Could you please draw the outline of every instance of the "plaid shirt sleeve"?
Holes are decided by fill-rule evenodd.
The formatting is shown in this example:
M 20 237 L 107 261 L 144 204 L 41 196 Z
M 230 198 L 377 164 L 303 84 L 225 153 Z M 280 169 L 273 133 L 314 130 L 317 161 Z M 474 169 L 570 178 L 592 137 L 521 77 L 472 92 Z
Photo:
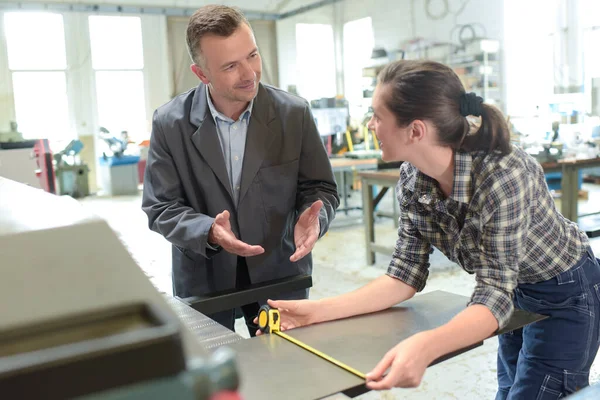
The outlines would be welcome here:
M 392 277 L 396 278 L 411 286 L 420 292 L 425 286 L 429 271 L 429 256 L 432 251 L 432 245 L 420 235 L 416 226 L 415 221 L 418 225 L 419 218 L 424 218 L 410 212 L 404 202 L 400 200 L 400 216 L 398 233 L 398 237 L 392 259 L 388 267 L 387 274 Z M 401 186 L 400 183 L 397 188 L 398 198 L 402 199 Z
M 517 285 L 518 267 L 521 256 L 524 251 L 529 223 L 527 204 L 530 199 L 527 174 L 518 169 L 504 169 L 487 180 L 483 186 L 487 186 L 486 195 L 481 197 L 485 202 L 482 208 L 481 221 L 482 228 L 479 257 L 479 265 L 475 268 L 476 286 L 469 304 L 481 304 L 487 306 L 497 320 L 500 329 L 506 325 L 513 311 L 513 291 Z

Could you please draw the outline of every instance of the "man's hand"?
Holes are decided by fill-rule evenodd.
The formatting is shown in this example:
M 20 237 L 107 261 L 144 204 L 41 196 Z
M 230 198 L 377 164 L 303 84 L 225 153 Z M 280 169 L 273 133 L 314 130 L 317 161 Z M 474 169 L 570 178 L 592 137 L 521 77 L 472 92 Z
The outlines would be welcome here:
M 261 246 L 255 245 L 250 245 L 237 239 L 231 229 L 231 225 L 229 220 L 230 216 L 229 212 L 226 210 L 217 215 L 209 232 L 208 243 L 219 245 L 226 251 L 232 254 L 244 257 L 248 257 L 261 254 L 265 251 Z
M 394 387 L 412 388 L 419 386 L 428 365 L 433 361 L 428 351 L 430 344 L 427 332 L 423 332 L 412 336 L 401 342 L 389 351 L 371 372 L 367 374 L 367 388 L 374 390 L 390 389 Z M 383 376 L 388 367 L 390 369 L 387 375 Z
M 320 230 L 319 213 L 323 205 L 322 201 L 318 200 L 302 213 L 295 226 L 294 233 L 294 240 L 296 249 L 294 253 L 290 258 L 290 261 L 295 262 L 299 260 L 311 252 L 319 236 Z
M 319 318 L 317 314 L 319 310 L 319 306 L 315 300 L 280 300 L 276 301 L 272 300 L 268 300 L 268 305 L 279 310 L 281 319 L 280 323 L 280 327 L 282 331 L 300 327 L 318 322 Z M 258 324 L 258 318 L 255 318 L 253 323 Z M 262 333 L 259 329 L 256 335 L 261 335 Z

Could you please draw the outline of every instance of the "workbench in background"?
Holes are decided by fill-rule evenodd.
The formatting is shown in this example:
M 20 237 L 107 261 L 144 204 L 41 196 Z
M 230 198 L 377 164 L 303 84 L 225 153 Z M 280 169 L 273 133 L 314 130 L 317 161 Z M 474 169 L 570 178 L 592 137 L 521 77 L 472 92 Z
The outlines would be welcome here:
M 377 244 L 375 240 L 375 210 L 379 202 L 389 189 L 393 190 L 398 182 L 400 174 L 399 168 L 372 171 L 362 171 L 358 173 L 361 180 L 363 204 L 363 221 L 365 228 L 366 262 L 371 266 L 375 261 L 375 253 L 384 253 L 391 257 L 394 250 L 394 242 L 387 245 Z M 578 198 L 579 194 L 578 185 L 579 175 L 581 170 L 600 166 L 600 157 L 591 159 L 568 159 L 557 162 L 541 164 L 545 173 L 561 172 L 561 186 L 562 190 L 560 208 L 561 214 L 571 221 L 578 222 L 581 228 L 591 237 L 597 236 L 600 232 L 600 227 L 593 224 L 586 224 L 583 220 L 579 222 L 579 218 L 589 217 L 599 213 L 578 215 Z M 378 194 L 373 198 L 374 187 L 380 188 Z M 394 195 L 393 204 L 397 205 L 397 200 Z M 397 214 L 392 217 L 398 219 Z
M 348 204 L 348 199 L 351 193 L 351 188 L 353 181 L 354 171 L 374 170 L 377 169 L 378 163 L 378 158 L 357 159 L 353 158 L 340 157 L 338 158 L 330 158 L 331 167 L 336 177 L 338 191 L 342 201 L 343 207 L 337 209 L 337 212 L 343 212 L 347 215 L 351 209 L 361 209 L 358 207 L 350 208 Z

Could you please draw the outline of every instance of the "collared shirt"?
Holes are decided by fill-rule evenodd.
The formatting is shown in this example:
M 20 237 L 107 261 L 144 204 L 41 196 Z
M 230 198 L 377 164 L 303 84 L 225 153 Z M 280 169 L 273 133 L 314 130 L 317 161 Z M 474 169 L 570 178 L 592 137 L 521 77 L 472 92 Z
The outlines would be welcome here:
M 497 153 L 476 152 L 472 153 L 455 152 L 453 189 L 449 197 L 444 196 L 436 181 L 421 172 L 409 163 L 402 164 L 396 192 L 400 206 L 399 237 L 387 273 L 420 291 L 424 288 L 428 276 L 429 258 L 434 246 L 469 273 L 476 275 L 476 286 L 469 303 L 486 305 L 496 318 L 501 328 L 505 326 L 513 311 L 513 292 L 518 283 L 534 283 L 547 280 L 572 267 L 582 258 L 589 244 L 587 236 L 572 222 L 564 218 L 558 211 L 548 189 L 542 168 L 536 160 L 519 148 L 514 148 L 510 154 L 503 156 Z
M 234 203 L 237 206 L 239 199 L 241 183 L 241 175 L 245 148 L 247 132 L 254 100 L 251 101 L 247 108 L 240 116 L 236 122 L 230 118 L 217 111 L 213 103 L 207 85 L 206 93 L 209 109 L 214 120 L 219 138 L 232 191 Z

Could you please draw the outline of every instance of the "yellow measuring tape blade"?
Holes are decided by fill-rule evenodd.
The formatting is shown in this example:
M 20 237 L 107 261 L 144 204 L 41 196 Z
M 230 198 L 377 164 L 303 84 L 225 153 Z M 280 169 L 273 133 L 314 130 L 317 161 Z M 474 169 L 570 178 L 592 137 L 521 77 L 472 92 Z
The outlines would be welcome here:
M 292 337 L 280 331 L 274 331 L 273 333 L 289 341 L 310 352 L 332 363 L 361 378 L 362 379 L 366 380 L 366 376 L 359 371 L 331 357 Z

